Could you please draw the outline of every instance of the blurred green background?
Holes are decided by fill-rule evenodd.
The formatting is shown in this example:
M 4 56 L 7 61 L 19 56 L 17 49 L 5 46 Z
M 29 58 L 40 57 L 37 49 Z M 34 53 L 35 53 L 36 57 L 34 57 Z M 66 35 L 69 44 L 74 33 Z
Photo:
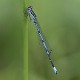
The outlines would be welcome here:
M 51 56 L 54 61 L 55 64 L 58 70 L 58 73 L 60 73 L 56 76 L 53 71 L 48 59 L 42 46 L 39 38 L 35 27 L 32 21 L 28 18 L 28 52 L 28 80 L 80 80 L 80 0 L 29 0 L 28 6 L 29 5 L 33 6 L 33 8 L 38 17 L 38 19 L 40 26 L 51 49 L 53 50 Z
M 26 29 L 26 25 L 24 13 L 25 4 L 24 0 L 0 0 L 0 80 L 24 80 L 24 52 L 26 52 L 27 46 L 26 47 L 26 49 L 24 49 L 25 44 L 24 46 L 24 43 L 26 39 L 26 43 L 27 45 L 27 34 L 26 34 L 26 38 L 25 37 Z

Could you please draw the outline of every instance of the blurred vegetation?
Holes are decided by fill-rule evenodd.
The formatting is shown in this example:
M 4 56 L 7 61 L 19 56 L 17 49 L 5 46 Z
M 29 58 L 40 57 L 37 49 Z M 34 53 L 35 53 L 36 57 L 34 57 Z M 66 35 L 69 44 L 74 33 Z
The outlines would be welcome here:
M 53 51 L 51 55 L 52 59 L 53 59 L 56 66 L 59 74 L 56 76 L 54 73 L 50 64 L 43 48 L 40 41 L 39 37 L 38 37 L 36 29 L 33 23 L 28 18 L 28 63 L 29 71 L 28 69 L 29 75 L 29 80 L 80 80 L 80 9 L 80 1 L 78 0 L 39 0 L 30 0 L 28 5 L 34 6 L 33 7 L 33 8 L 38 17 L 38 20 L 41 28 L 44 34 L 46 39 L 48 42 L 50 47 Z
M 0 80 L 24 80 L 24 33 L 25 27 L 24 12 L 24 1 L 20 0 L 0 0 Z

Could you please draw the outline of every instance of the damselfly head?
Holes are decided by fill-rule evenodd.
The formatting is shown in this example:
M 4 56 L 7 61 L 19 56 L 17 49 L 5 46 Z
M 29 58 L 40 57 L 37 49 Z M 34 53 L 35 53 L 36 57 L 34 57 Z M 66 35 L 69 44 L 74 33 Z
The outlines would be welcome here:
M 30 6 L 29 5 L 28 10 L 32 10 L 32 6 Z

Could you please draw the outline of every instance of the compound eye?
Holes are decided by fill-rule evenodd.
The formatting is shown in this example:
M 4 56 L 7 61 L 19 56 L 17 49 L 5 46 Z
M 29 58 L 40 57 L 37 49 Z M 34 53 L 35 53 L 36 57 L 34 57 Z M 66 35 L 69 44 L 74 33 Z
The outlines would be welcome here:
M 31 8 L 32 10 L 32 6 L 28 6 Z

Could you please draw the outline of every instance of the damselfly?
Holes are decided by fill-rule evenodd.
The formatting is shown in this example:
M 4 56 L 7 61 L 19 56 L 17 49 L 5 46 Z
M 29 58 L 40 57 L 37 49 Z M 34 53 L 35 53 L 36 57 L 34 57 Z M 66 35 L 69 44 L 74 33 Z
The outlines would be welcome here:
M 32 8 L 32 6 L 29 6 L 27 9 L 27 13 L 30 17 L 36 27 L 37 30 L 40 38 L 43 46 L 46 52 L 50 62 L 52 66 L 55 73 L 56 75 L 58 73 L 56 67 L 54 65 L 52 60 L 51 59 L 50 55 L 51 51 L 47 49 L 49 48 L 47 47 L 43 37 L 42 33 L 40 29 L 40 27 L 38 23 L 36 14 L 35 13 Z

